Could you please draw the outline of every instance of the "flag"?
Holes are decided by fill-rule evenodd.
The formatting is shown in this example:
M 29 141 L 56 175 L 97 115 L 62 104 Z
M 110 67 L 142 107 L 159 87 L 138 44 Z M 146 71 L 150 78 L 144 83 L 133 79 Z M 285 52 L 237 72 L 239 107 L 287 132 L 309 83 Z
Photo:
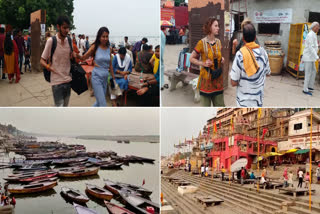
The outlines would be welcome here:
M 231 130 L 234 131 L 233 117 L 231 117 L 230 126 Z
M 220 119 L 219 124 L 219 128 L 220 130 L 222 126 L 221 121 Z
M 215 121 L 214 126 L 214 131 L 217 132 L 217 126 Z
M 258 119 L 262 118 L 261 117 L 261 108 L 259 108 L 258 111 Z
M 262 140 L 264 139 L 264 135 L 268 132 L 268 129 L 266 128 L 263 129 Z
M 145 183 L 145 179 L 143 179 L 142 187 Z

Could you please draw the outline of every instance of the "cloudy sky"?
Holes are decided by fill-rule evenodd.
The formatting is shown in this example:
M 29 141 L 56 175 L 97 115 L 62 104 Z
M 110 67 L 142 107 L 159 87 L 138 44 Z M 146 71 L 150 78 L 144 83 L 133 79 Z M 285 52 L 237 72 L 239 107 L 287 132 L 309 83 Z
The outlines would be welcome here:
M 162 108 L 161 113 L 161 155 L 167 155 L 173 153 L 174 151 L 173 145 L 179 143 L 180 139 L 182 143 L 186 138 L 188 139 L 192 139 L 192 136 L 197 137 L 200 131 L 206 123 L 208 119 L 209 119 L 216 115 L 216 108 L 198 108 Z
M 0 113 L 0 124 L 11 124 L 23 131 L 38 133 L 69 136 L 80 135 L 159 135 L 159 108 L 86 108 L 1 108 Z
M 159 36 L 160 32 L 160 4 L 159 0 L 74 0 L 74 23 L 76 27 L 75 33 L 78 34 L 80 33 L 88 35 L 95 35 L 100 27 L 105 26 L 109 28 L 110 34 L 112 36 Z

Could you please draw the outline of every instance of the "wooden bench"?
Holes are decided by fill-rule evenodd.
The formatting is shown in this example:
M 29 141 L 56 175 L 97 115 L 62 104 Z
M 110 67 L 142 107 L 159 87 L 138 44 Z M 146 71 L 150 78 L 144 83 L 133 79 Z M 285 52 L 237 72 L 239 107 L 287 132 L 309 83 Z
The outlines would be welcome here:
M 170 91 L 172 91 L 176 89 L 176 85 L 181 81 L 183 84 L 185 86 L 189 84 L 189 82 L 198 77 L 199 75 L 192 73 L 184 71 L 179 72 L 175 70 L 167 70 L 163 73 L 169 77 L 169 81 L 171 82 L 170 87 Z
M 196 201 L 202 204 L 205 210 L 208 206 L 217 205 L 221 203 L 224 202 L 224 201 L 218 198 L 211 196 L 195 195 L 194 197 Z
M 178 186 L 187 186 L 191 184 L 190 182 L 182 180 L 176 180 L 178 181 L 174 181 L 174 184 Z
M 288 187 L 290 188 L 279 188 L 279 194 L 281 190 L 282 191 L 283 191 L 287 193 L 292 193 L 294 197 L 295 199 L 296 197 L 298 192 L 299 193 L 303 193 L 305 197 L 309 192 L 309 189 L 307 188 L 292 188 Z M 311 192 L 314 193 L 315 193 L 316 190 L 315 189 L 311 189 Z

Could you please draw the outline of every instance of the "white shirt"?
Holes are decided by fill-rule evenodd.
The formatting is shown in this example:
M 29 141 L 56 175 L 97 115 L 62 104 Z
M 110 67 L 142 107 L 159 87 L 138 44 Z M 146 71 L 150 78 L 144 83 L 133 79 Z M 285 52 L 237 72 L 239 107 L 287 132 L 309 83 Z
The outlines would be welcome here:
M 308 34 L 305 41 L 305 47 L 303 52 L 302 61 L 307 62 L 314 62 L 319 59 L 319 56 L 317 55 L 318 51 L 318 45 L 317 36 L 316 34 L 312 29 Z
M 243 56 L 240 50 L 236 53 L 230 73 L 230 77 L 233 81 L 237 81 L 238 83 L 236 95 L 236 102 L 238 107 L 262 107 L 263 103 L 264 89 L 265 80 L 267 75 L 271 74 L 268 57 L 266 51 L 262 47 L 251 50 L 253 53 L 259 66 L 258 71 L 253 75 L 249 77 L 244 69 L 243 60 Z
M 82 38 L 79 42 L 79 51 L 80 51 L 79 55 L 81 55 L 81 57 L 85 49 L 85 40 L 83 39 Z
M 201 170 L 201 172 L 204 172 L 204 168 L 205 169 L 202 165 Z
M 300 171 L 297 173 L 299 174 L 299 178 L 302 178 L 303 177 L 303 173 L 304 172 Z

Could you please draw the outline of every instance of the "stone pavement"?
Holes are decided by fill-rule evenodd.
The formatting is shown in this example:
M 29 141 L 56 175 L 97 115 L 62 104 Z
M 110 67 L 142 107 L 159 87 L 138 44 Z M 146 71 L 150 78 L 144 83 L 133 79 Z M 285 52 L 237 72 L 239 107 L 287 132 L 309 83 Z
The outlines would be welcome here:
M 30 72 L 28 71 L 21 75 L 21 79 L 19 83 L 13 83 L 9 84 L 9 79 L 4 80 L 0 79 L 0 106 L 5 107 L 13 106 L 26 107 L 53 107 L 54 105 L 52 90 L 50 85 L 44 78 L 43 74 L 39 72 Z M 91 97 L 89 91 L 84 92 L 83 94 L 79 95 L 72 91 L 69 106 L 74 107 L 89 107 L 93 105 L 95 101 L 95 97 Z M 135 101 L 128 96 L 128 106 L 135 106 Z M 109 95 L 107 97 L 107 105 L 111 106 Z
M 313 96 L 306 95 L 302 93 L 303 83 L 303 79 L 297 80 L 286 72 L 284 70 L 281 75 L 268 77 L 265 84 L 264 95 L 264 107 L 320 107 L 320 85 L 319 76 L 317 73 L 315 88 Z M 201 106 L 201 103 L 193 103 L 193 93 L 191 85 L 185 86 L 179 83 L 176 90 L 171 92 L 167 89 L 161 91 L 162 103 L 163 106 Z M 177 66 L 179 52 L 186 46 L 184 45 L 166 45 L 165 49 L 164 58 L 165 69 L 175 69 Z M 225 106 L 229 107 L 236 107 L 236 88 L 229 84 L 228 88 L 224 91 Z M 169 83 L 168 79 L 165 75 L 165 83 Z

